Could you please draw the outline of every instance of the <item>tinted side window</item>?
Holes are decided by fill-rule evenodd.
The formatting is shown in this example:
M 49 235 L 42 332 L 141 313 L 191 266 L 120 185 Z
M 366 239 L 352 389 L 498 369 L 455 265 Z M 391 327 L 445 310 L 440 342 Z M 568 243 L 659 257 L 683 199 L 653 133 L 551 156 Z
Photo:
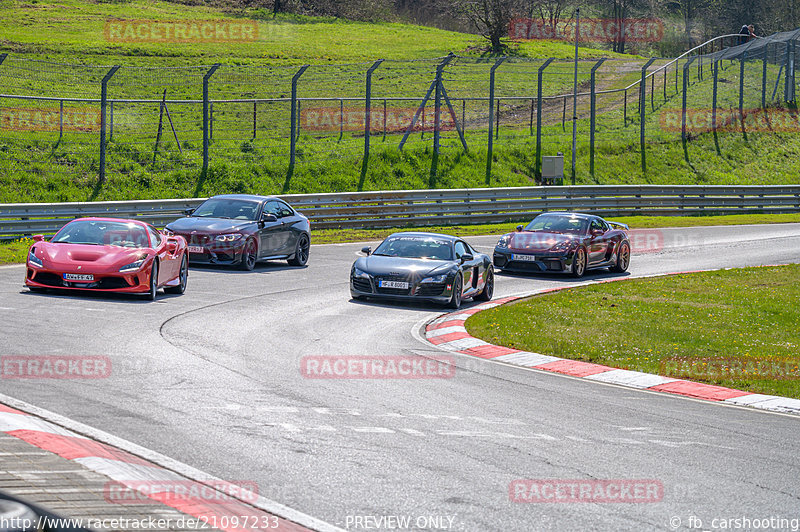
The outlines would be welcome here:
M 281 217 L 281 208 L 279 202 L 274 200 L 271 200 L 266 202 L 262 213 L 262 217 L 265 214 L 271 214 L 279 218 Z
M 161 242 L 161 237 L 159 233 L 153 228 L 148 226 L 148 232 L 150 235 L 151 240 L 153 243 L 153 247 L 157 247 Z
M 281 201 L 278 201 L 278 206 L 280 213 L 279 217 L 293 216 L 294 214 L 293 210 L 285 203 Z
M 459 241 L 455 243 L 455 248 L 454 246 L 455 251 L 456 259 L 461 259 L 461 258 L 467 251 L 466 247 L 464 243 L 460 241 Z

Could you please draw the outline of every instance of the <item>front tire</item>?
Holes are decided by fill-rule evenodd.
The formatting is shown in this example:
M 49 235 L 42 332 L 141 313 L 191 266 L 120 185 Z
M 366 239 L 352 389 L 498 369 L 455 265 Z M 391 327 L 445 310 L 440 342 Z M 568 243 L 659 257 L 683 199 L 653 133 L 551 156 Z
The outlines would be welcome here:
M 474 298 L 481 301 L 489 301 L 493 298 L 494 280 L 494 272 L 491 266 L 487 271 L 484 289 Z
M 180 271 L 179 276 L 180 284 L 176 286 L 165 287 L 165 293 L 173 294 L 178 295 L 182 295 L 185 291 L 188 281 L 188 263 L 185 253 L 182 259 Z
M 154 260 L 151 270 L 150 283 L 150 287 L 149 291 L 145 296 L 147 300 L 151 301 L 155 301 L 157 297 L 158 287 L 158 262 Z
M 247 240 L 242 251 L 242 255 L 240 265 L 240 269 L 247 271 L 252 271 L 255 267 L 257 261 L 258 249 L 255 241 L 252 238 Z
M 587 263 L 587 254 L 585 248 L 580 247 L 575 251 L 575 255 L 573 258 L 572 264 L 570 272 L 573 277 L 577 278 L 581 278 L 585 274 Z
M 617 254 L 617 260 L 615 265 L 609 268 L 611 272 L 617 273 L 621 273 L 626 272 L 628 268 L 630 263 L 630 246 L 628 242 L 621 242 L 619 250 Z
M 302 234 L 298 239 L 295 253 L 293 258 L 288 260 L 288 263 L 293 266 L 305 266 L 308 260 L 310 252 L 310 240 L 307 234 Z
M 453 284 L 453 288 L 451 298 L 447 306 L 452 309 L 456 309 L 460 308 L 462 300 L 462 286 L 463 282 L 461 276 L 462 275 L 457 275 L 455 279 Z

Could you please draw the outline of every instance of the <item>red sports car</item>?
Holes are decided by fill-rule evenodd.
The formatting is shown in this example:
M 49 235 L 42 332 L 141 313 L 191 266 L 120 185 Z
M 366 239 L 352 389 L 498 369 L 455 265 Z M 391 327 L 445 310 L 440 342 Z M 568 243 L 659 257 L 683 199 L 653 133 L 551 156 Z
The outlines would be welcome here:
M 159 289 L 163 287 L 166 293 L 182 294 L 186 288 L 188 276 L 187 243 L 182 237 L 163 234 L 150 225 L 140 221 L 109 218 L 80 218 L 67 223 L 49 242 L 40 235 L 33 236 L 35 242 L 31 247 L 27 258 L 25 283 L 32 291 L 49 288 L 147 294 L 147 299 L 154 300 Z

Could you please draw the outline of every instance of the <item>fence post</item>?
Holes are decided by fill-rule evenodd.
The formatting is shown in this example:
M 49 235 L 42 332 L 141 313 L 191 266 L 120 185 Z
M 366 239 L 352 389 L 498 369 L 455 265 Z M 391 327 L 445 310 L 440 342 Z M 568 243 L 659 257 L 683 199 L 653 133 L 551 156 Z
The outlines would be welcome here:
M 543 70 L 555 59 L 551 57 L 546 60 L 538 70 L 537 75 L 537 121 L 536 144 L 535 169 L 535 178 L 542 180 L 541 179 L 541 127 L 542 115 L 541 111 L 542 107 L 542 86 Z
M 491 181 L 491 171 L 492 163 L 494 112 L 495 75 L 495 71 L 506 58 L 504 57 L 499 57 L 490 69 L 489 92 L 489 124 L 487 150 L 487 156 L 485 178 L 487 186 Z
M 62 99 L 60 100 L 59 109 L 59 142 L 60 142 L 63 136 L 63 118 L 64 110 L 63 112 L 64 104 L 64 100 Z
M 293 76 L 291 84 L 291 100 L 290 123 L 290 160 L 286 178 L 283 189 L 284 193 L 287 190 L 294 171 L 296 156 L 296 146 L 297 138 L 295 133 L 297 120 L 297 84 L 299 79 L 310 65 L 303 65 Z
M 220 66 L 220 64 L 214 64 L 203 77 L 203 165 L 202 172 L 204 176 L 207 174 L 209 163 L 209 144 L 210 140 L 209 129 L 209 116 L 210 112 L 209 103 L 209 80 L 214 73 Z
M 785 45 L 786 51 L 785 67 L 784 86 L 784 102 L 789 102 L 789 95 L 791 79 L 791 52 L 792 48 L 791 45 L 792 41 L 787 41 Z
M 766 109 L 766 89 L 767 73 L 767 69 L 768 49 L 769 43 L 763 48 L 762 69 L 762 76 L 761 99 L 761 105 L 762 109 Z
M 101 82 L 101 120 L 100 143 L 99 179 L 101 183 L 105 181 L 106 149 L 106 117 L 107 95 L 107 83 L 120 67 L 119 65 L 112 67 L 103 78 Z
M 745 49 L 740 57 L 739 88 L 739 93 L 738 106 L 740 123 L 744 140 L 747 140 L 747 136 L 744 121 L 744 111 L 743 107 L 744 103 L 744 81 L 745 65 L 747 53 Z
M 4 53 L 0 54 L 0 65 L 4 62 L 8 55 L 7 53 Z M 0 111 L 2 108 L 2 106 L 0 106 Z
M 719 146 L 717 128 L 717 107 L 718 85 L 718 68 L 719 60 L 715 59 L 713 63 L 713 77 L 712 100 L 712 130 L 717 154 L 721 156 L 721 152 Z
M 595 133 L 596 111 L 596 72 L 605 60 L 605 58 L 601 58 L 591 69 L 590 74 L 590 174 L 593 179 L 595 175 L 595 167 L 594 163 L 595 159 L 594 155 L 595 149 Z
M 109 130 L 109 141 L 113 143 L 114 123 L 114 101 L 112 100 L 109 107 L 110 111 Z M 63 107 L 62 109 L 62 116 L 63 114 Z M 63 99 L 62 102 L 63 105 Z
M 366 75 L 365 98 L 365 127 L 364 132 L 365 136 L 364 143 L 364 153 L 361 172 L 358 189 L 361 192 L 365 179 L 368 166 L 371 130 L 371 84 L 372 74 L 380 65 L 383 61 L 383 58 L 374 62 L 372 66 L 367 71 Z
M 640 121 L 640 139 L 641 161 L 642 170 L 643 174 L 646 174 L 645 132 L 646 97 L 646 80 L 647 70 L 652 63 L 657 59 L 655 58 L 650 58 L 641 69 L 641 73 L 639 101 Z
M 685 160 L 689 162 L 686 132 L 687 104 L 688 78 L 688 71 L 691 64 L 694 60 L 696 56 L 688 58 L 683 68 L 683 74 L 682 112 L 681 131 L 682 143 L 684 152 Z
M 253 102 L 253 131 L 252 138 L 255 139 L 257 134 L 257 107 L 256 105 L 257 103 L 255 99 Z

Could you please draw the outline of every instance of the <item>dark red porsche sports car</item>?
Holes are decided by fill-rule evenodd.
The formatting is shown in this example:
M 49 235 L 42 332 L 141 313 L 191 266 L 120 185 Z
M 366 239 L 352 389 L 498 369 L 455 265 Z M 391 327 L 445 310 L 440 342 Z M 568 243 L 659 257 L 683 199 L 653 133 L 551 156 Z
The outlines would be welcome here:
M 536 216 L 526 227 L 518 226 L 516 232 L 503 235 L 494 249 L 493 262 L 496 269 L 524 272 L 564 272 L 581 278 L 587 270 L 606 268 L 619 273 L 626 271 L 629 265 L 631 248 L 628 235 L 628 225 L 607 221 L 595 215 L 565 212 L 548 212 Z
M 150 225 L 141 221 L 110 218 L 80 218 L 67 223 L 49 242 L 40 235 L 35 236 L 27 258 L 25 283 L 32 291 L 49 288 L 146 294 L 149 300 L 154 300 L 159 289 L 163 287 L 166 293 L 182 294 L 186 288 L 188 277 L 187 244 L 182 237 L 165 235 Z

